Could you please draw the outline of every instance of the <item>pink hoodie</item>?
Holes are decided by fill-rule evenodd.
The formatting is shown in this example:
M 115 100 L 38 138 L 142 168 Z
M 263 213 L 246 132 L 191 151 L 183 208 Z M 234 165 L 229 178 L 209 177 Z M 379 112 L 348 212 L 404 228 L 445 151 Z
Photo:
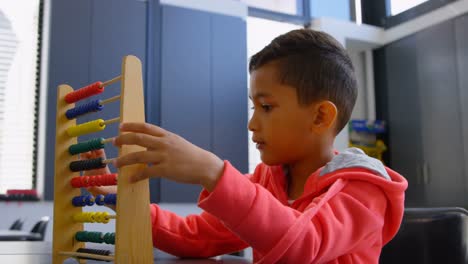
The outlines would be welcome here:
M 402 176 L 354 148 L 339 154 L 329 163 L 312 174 L 306 182 L 303 195 L 290 205 L 288 203 L 285 173 L 281 166 L 258 165 L 253 175 L 245 176 L 236 170 L 230 163 L 226 161 L 223 174 L 212 193 L 203 190 L 199 199 L 199 206 L 206 211 L 199 215 L 191 215 L 183 218 L 152 204 L 151 209 L 153 242 L 156 247 L 171 254 L 182 257 L 208 257 L 238 251 L 250 245 L 254 251 L 254 262 L 262 263 L 378 263 L 380 253 L 383 246 L 392 239 L 398 230 L 401 222 L 404 208 L 404 192 L 407 187 L 407 182 Z

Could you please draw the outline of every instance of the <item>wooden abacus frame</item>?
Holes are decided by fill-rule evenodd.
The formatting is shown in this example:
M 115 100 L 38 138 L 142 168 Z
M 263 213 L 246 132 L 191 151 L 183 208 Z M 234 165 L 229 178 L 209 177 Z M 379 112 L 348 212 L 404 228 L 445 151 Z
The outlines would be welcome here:
M 153 263 L 153 247 L 151 233 L 152 229 L 150 218 L 149 195 L 149 180 L 143 180 L 133 184 L 128 180 L 130 176 L 139 170 L 143 165 L 126 166 L 119 169 L 118 173 L 115 240 L 114 256 L 108 256 L 80 253 L 76 252 L 78 248 L 85 248 L 85 243 L 75 240 L 75 234 L 79 231 L 83 231 L 83 223 L 73 221 L 73 215 L 82 212 L 83 207 L 76 207 L 71 204 L 73 197 L 81 195 L 80 188 L 71 187 L 70 178 L 80 176 L 80 172 L 72 172 L 69 167 L 70 163 L 78 159 L 78 155 L 72 156 L 68 151 L 68 147 L 77 143 L 77 138 L 68 136 L 66 132 L 68 128 L 76 125 L 76 119 L 68 120 L 65 115 L 66 111 L 74 107 L 74 103 L 69 104 L 64 99 L 67 94 L 74 91 L 69 85 L 63 84 L 58 86 L 57 107 L 55 157 L 53 237 L 53 264 L 62 264 L 69 256 L 78 257 L 89 256 L 96 259 L 109 260 L 119 263 Z M 125 56 L 122 63 L 120 105 L 120 122 L 145 122 L 142 68 L 140 60 L 134 56 Z M 119 156 L 129 153 L 144 150 L 141 146 L 125 145 L 119 149 Z M 85 263 L 84 259 L 79 259 L 80 263 Z

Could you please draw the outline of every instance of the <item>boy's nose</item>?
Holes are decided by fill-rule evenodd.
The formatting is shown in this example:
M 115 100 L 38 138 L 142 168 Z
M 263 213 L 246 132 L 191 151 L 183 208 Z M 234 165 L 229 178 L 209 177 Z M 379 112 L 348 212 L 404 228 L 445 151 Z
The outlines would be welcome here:
M 253 132 L 258 130 L 258 126 L 257 123 L 254 118 L 254 114 L 250 119 L 248 123 L 248 129 Z

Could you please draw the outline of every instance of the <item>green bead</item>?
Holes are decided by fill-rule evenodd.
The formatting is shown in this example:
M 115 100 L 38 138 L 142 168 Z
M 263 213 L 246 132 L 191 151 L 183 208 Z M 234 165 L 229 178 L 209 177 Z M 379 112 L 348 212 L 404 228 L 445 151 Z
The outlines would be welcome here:
M 110 240 L 111 242 L 110 237 L 111 233 L 107 233 L 105 234 L 103 239 L 106 244 L 110 244 Z
M 104 143 L 101 142 L 105 139 L 103 138 L 97 138 L 95 139 L 91 139 L 91 140 L 76 144 L 70 146 L 69 148 L 69 152 L 72 156 L 73 155 L 86 152 L 88 151 L 100 149 L 104 148 Z
M 86 234 L 85 236 L 84 231 L 78 231 L 75 235 L 75 239 L 78 241 L 82 242 L 86 242 Z

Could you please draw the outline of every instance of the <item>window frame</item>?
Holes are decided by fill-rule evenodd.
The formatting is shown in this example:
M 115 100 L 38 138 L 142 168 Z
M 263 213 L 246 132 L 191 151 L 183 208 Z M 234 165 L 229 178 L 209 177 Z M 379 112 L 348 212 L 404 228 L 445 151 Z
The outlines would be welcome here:
M 302 1 L 297 0 L 298 4 L 302 4 L 301 5 L 302 14 L 298 14 L 294 15 L 275 11 L 270 10 L 256 7 L 248 6 L 248 16 L 253 17 L 282 22 L 285 22 L 304 26 L 305 27 L 309 26 L 312 19 L 311 16 L 310 4 L 310 0 L 300 0 Z
M 459 0 L 429 0 L 411 8 L 400 13 L 395 15 L 390 15 L 391 0 L 361 0 L 362 18 L 362 23 L 382 27 L 386 29 L 393 27 L 430 12 L 441 7 Z

